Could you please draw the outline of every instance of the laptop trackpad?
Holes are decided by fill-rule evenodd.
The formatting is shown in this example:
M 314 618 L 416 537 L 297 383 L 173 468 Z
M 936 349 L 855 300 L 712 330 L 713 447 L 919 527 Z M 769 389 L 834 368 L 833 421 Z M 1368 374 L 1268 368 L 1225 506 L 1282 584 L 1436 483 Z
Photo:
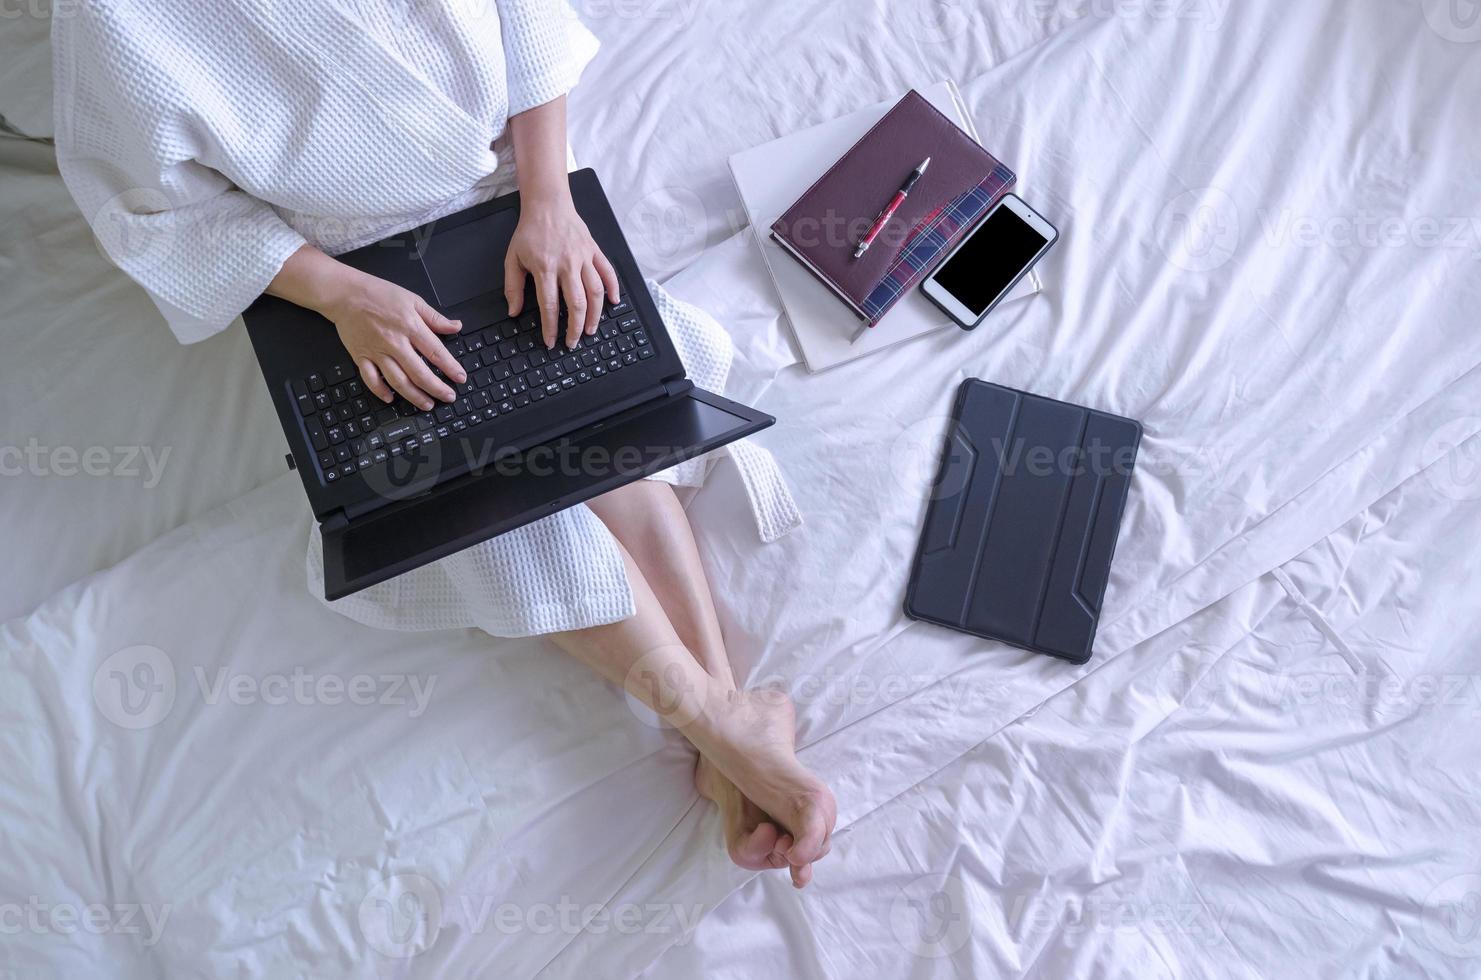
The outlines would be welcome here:
M 439 305 L 445 309 L 489 292 L 502 290 L 504 262 L 509 244 L 518 221 L 519 211 L 515 208 L 505 208 L 484 217 L 444 231 L 436 229 L 425 242 L 421 260 Z

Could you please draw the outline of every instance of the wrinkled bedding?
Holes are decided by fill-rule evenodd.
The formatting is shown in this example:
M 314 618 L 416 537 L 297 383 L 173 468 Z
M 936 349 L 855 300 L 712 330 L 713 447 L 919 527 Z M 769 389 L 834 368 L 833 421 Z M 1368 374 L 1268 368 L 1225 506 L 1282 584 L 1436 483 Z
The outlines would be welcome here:
M 365 629 L 324 610 L 303 591 L 301 543 L 308 517 L 241 331 L 183 350 L 94 249 L 40 148 L 2 141 L 5 444 L 174 447 L 153 487 L 122 476 L 11 475 L 0 508 L 6 539 L 0 740 L 16 764 L 0 775 L 0 929 L 6 897 L 98 912 L 107 928 L 63 931 L 52 912 L 0 943 L 0 966 L 21 975 L 963 976 L 968 975 L 1467 975 L 1481 955 L 1475 778 L 1464 757 L 1481 730 L 1474 650 L 1481 487 L 1481 275 L 1481 138 L 1472 124 L 1481 80 L 1481 46 L 1436 3 L 1034 4 L 1008 9 L 932 3 L 709 6 L 677 1 L 582 11 L 605 46 L 573 101 L 572 144 L 600 172 L 644 268 L 724 322 L 738 343 L 730 393 L 779 417 L 759 439 L 782 463 L 807 524 L 763 547 L 726 462 L 688 503 L 739 675 L 794 693 L 806 760 L 833 784 L 841 809 L 838 843 L 806 893 L 727 864 L 712 809 L 694 796 L 683 741 L 538 640 L 495 641 L 472 631 L 408 638 Z M 967 336 L 938 335 L 815 377 L 802 371 L 725 170 L 727 153 L 947 75 L 956 80 L 986 142 L 1021 173 L 1021 192 L 1061 227 L 1041 294 Z M 1082 669 L 907 621 L 899 610 L 935 444 L 958 381 L 974 375 L 1142 419 L 1146 432 L 1093 661 Z

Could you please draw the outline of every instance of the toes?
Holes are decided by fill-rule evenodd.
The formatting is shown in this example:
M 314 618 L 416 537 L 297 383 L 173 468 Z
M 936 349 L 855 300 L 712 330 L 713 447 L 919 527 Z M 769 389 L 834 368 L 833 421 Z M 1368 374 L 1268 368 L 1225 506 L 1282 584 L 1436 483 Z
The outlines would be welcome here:
M 827 853 L 828 847 L 826 840 L 826 826 L 821 815 L 815 811 L 807 816 L 804 827 L 798 828 L 794 844 L 787 851 L 788 862 L 795 866 L 810 864 L 820 859 Z
M 789 866 L 786 855 L 793 843 L 793 838 L 787 834 L 782 834 L 778 838 L 769 857 L 769 863 L 772 868 L 778 869 Z
M 735 837 L 728 848 L 729 855 L 734 863 L 749 870 L 763 870 L 773 866 L 772 859 L 775 854 L 778 831 L 775 825 L 770 822 L 761 822 L 751 831 L 744 831 Z
M 779 840 L 777 853 L 781 854 L 789 869 L 794 888 L 800 889 L 804 888 L 813 880 L 812 861 L 798 861 L 795 856 L 799 853 L 800 849 L 796 842 L 786 849 L 780 848 L 783 841 Z M 821 852 L 826 854 L 826 844 Z
M 794 846 L 786 853 L 790 864 L 799 867 L 820 860 L 828 851 L 837 813 L 836 804 L 830 791 L 822 785 L 799 799 L 796 808 L 796 818 L 787 824 L 795 839 Z

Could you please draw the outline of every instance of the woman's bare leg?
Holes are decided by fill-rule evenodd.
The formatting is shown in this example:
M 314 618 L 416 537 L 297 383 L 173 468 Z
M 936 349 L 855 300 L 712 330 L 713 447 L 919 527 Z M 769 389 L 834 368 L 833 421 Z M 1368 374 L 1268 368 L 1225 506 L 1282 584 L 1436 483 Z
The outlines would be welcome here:
M 642 571 L 678 635 L 712 676 L 735 687 L 735 676 L 726 651 L 711 592 L 689 521 L 671 486 L 659 481 L 642 480 L 593 499 L 587 506 L 605 523 Z
M 710 591 L 687 516 L 668 483 L 640 481 L 592 500 L 589 506 L 608 527 L 640 568 L 681 641 L 713 678 L 733 689 L 736 685 Z M 721 814 L 727 850 L 735 864 L 753 870 L 784 867 L 793 839 L 743 793 L 702 753 L 696 760 L 695 785 L 700 794 L 715 803 Z
M 634 616 L 617 623 L 553 635 L 563 648 L 644 702 L 687 736 L 715 771 L 707 787 L 727 814 L 727 841 L 737 862 L 753 868 L 776 866 L 773 853 L 791 863 L 794 883 L 803 887 L 811 877 L 811 863 L 826 854 L 836 810 L 831 792 L 795 759 L 795 716 L 784 694 L 769 692 L 736 692 L 727 662 L 722 665 L 723 645 L 704 639 L 684 641 L 645 573 L 623 543 L 641 523 L 638 513 L 664 498 L 646 491 L 596 505 L 625 531 L 619 537 L 638 609 Z M 719 629 L 705 588 L 703 602 L 675 615 L 688 633 L 718 641 Z M 685 561 L 671 554 L 659 562 L 669 546 L 659 541 L 657 546 L 637 545 L 673 585 L 687 572 Z M 686 520 L 668 488 L 663 486 L 684 528 L 676 539 L 681 546 L 686 535 L 701 588 L 704 580 Z M 670 605 L 685 606 L 698 595 L 682 588 L 669 587 Z M 777 839 L 762 824 L 769 813 L 788 833 Z M 727 796 L 727 781 L 753 809 L 749 813 Z M 700 663 L 703 656 L 717 665 L 714 674 Z M 664 513 L 667 504 L 658 502 L 658 513 Z M 705 608 L 712 625 L 703 623 Z

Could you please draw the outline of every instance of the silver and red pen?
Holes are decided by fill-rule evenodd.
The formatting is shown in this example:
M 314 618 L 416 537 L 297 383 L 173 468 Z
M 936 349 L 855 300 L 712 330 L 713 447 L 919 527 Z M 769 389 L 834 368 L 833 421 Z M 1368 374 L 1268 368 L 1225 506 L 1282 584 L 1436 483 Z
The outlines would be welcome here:
M 858 259 L 868 250 L 900 205 L 904 202 L 914 185 L 925 172 L 931 161 L 929 156 L 913 170 L 885 208 L 881 211 L 864 237 L 857 246 L 853 254 L 853 259 Z

